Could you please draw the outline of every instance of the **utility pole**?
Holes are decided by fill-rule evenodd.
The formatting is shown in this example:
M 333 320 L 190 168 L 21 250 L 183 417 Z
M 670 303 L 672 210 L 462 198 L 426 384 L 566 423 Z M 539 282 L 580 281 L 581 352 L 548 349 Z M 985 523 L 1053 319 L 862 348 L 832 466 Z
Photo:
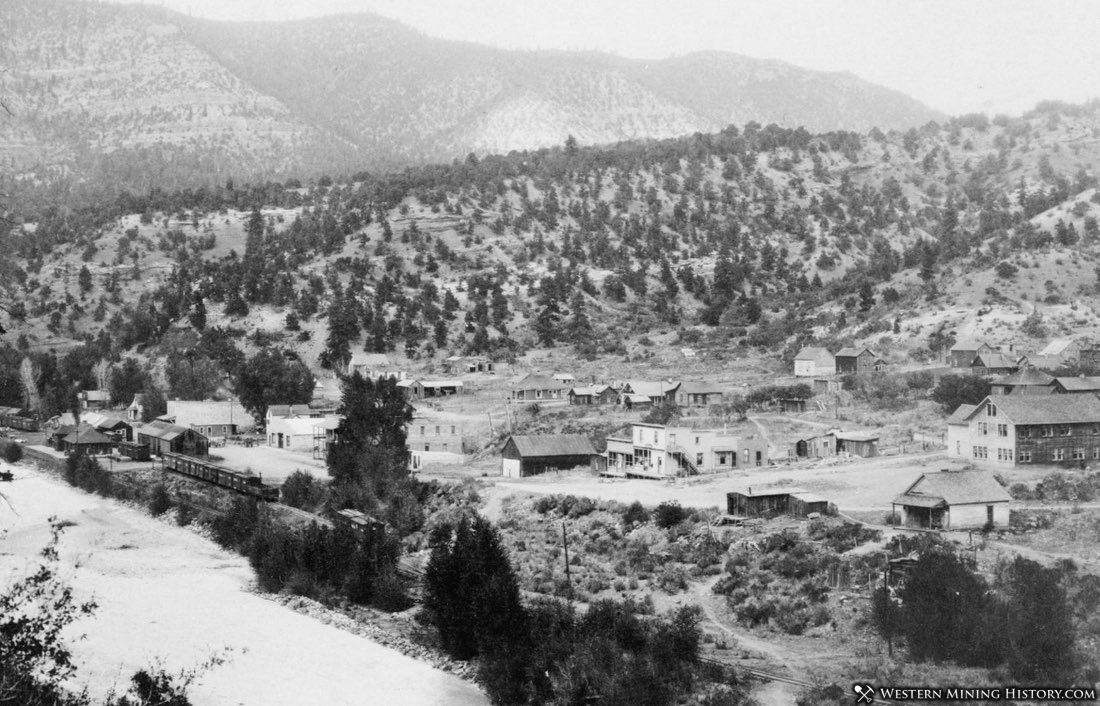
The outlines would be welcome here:
M 565 570 L 568 586 L 570 606 L 571 605 L 574 597 L 569 560 L 567 534 L 566 527 L 566 523 L 563 519 L 562 524 L 562 531 L 565 566 Z

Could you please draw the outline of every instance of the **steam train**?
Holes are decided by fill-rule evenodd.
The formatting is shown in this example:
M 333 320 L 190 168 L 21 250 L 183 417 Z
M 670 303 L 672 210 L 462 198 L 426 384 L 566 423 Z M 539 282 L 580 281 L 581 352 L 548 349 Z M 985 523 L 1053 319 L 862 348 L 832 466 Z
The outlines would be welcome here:
M 280 498 L 280 486 L 263 482 L 262 477 L 247 471 L 232 470 L 200 459 L 172 452 L 164 452 L 162 456 L 163 465 L 165 469 L 205 481 L 224 488 L 269 502 L 278 502 Z

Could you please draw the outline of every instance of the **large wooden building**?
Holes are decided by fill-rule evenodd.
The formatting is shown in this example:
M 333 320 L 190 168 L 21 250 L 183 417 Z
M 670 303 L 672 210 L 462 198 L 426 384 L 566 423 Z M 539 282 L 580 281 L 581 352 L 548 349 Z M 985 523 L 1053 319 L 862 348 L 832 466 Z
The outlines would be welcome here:
M 828 376 L 836 373 L 835 356 L 824 347 L 805 347 L 795 356 L 793 372 L 795 376 L 804 377 Z
M 514 435 L 507 440 L 502 450 L 502 476 L 516 478 L 539 474 L 549 470 L 562 470 L 584 467 L 596 472 L 602 468 L 602 457 L 588 437 L 578 434 L 550 434 L 546 435 Z
M 950 367 L 959 368 L 970 368 L 975 357 L 981 354 L 994 352 L 994 349 L 986 343 L 981 341 L 965 340 L 960 340 L 950 350 L 948 356 L 948 363 Z
M 1058 394 L 1054 395 L 991 395 L 956 421 L 956 426 L 966 422 L 965 442 L 960 444 L 963 455 L 979 465 L 1008 466 L 1027 464 L 1047 464 L 1065 466 L 1083 466 L 1100 460 L 1100 398 L 1090 394 Z M 961 430 L 956 443 L 963 442 Z
M 206 436 L 194 429 L 189 428 L 161 421 L 155 420 L 141 427 L 136 431 L 138 444 L 148 445 L 151 453 L 159 456 L 166 452 L 177 453 L 192 456 L 203 456 L 207 454 L 209 449 L 209 441 Z
M 868 347 L 861 348 L 850 347 L 839 350 L 835 356 L 836 374 L 860 374 L 883 371 L 886 365 L 884 360 Z

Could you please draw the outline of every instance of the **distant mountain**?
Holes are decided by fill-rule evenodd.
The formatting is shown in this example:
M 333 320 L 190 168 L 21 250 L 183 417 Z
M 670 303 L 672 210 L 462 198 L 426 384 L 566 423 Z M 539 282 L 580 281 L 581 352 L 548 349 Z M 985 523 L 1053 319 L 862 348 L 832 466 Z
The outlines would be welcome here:
M 495 152 L 560 144 L 570 133 L 584 144 L 709 132 L 750 121 L 805 127 L 813 131 L 906 128 L 944 117 L 915 100 L 850 75 L 814 72 L 778 62 L 712 52 L 659 61 L 631 60 L 595 53 L 505 51 L 474 44 L 430 38 L 398 22 L 372 15 L 346 15 L 279 23 L 227 23 L 193 19 L 157 8 L 56 0 L 7 0 L 0 5 L 0 20 L 11 40 L 0 50 L 0 61 L 7 68 L 0 85 L 16 115 L 0 124 L 0 157 L 29 175 L 55 180 L 67 177 L 139 189 L 217 182 L 229 177 L 254 179 L 392 167 L 464 156 L 469 152 Z

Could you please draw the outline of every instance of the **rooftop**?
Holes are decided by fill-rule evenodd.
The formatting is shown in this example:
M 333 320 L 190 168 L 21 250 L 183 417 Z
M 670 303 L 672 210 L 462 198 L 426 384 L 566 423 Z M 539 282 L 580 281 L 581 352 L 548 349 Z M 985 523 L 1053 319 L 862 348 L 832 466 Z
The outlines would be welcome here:
M 579 434 L 548 434 L 546 435 L 513 435 L 509 440 L 515 443 L 517 449 L 522 456 L 561 456 L 594 455 L 599 454 L 589 437 Z
M 1005 488 L 1000 485 L 991 473 L 983 471 L 944 471 L 925 473 L 903 493 L 893 500 L 898 504 L 925 507 L 934 507 L 940 502 L 952 505 L 1010 501 L 1011 497 Z
M 1100 399 L 1091 394 L 1073 394 L 1071 395 L 1025 396 L 997 396 L 988 398 L 971 413 L 971 418 L 988 402 L 995 405 L 999 414 L 1016 424 L 1039 424 L 1094 423 L 1100 422 Z

